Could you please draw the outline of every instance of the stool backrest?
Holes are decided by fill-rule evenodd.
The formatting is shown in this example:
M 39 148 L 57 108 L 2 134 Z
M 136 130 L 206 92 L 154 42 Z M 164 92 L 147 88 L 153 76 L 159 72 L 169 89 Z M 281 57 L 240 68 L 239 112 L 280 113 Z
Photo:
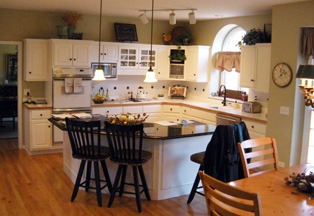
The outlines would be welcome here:
M 100 121 L 87 121 L 74 119 L 66 118 L 66 126 L 70 142 L 71 143 L 72 155 L 74 158 L 87 159 L 100 159 L 104 157 L 104 152 L 103 154 L 101 150 L 100 133 Z
M 143 135 L 143 123 L 139 124 L 131 125 L 126 125 L 112 124 L 108 122 L 105 122 L 105 128 L 110 151 L 110 159 L 115 162 L 124 163 L 142 163 L 143 161 L 142 155 Z

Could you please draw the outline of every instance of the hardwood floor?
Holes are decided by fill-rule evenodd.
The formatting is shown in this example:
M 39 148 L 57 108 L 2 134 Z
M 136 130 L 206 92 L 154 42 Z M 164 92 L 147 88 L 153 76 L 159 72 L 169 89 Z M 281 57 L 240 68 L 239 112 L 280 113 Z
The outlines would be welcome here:
M 112 215 L 127 216 L 137 215 L 150 216 L 171 216 L 175 215 L 186 216 L 184 215 L 198 216 L 207 215 L 207 211 L 204 197 L 197 194 L 190 205 L 186 205 L 187 196 L 183 196 L 159 201 L 148 201 L 143 199 L 142 205 L 143 209 L 142 213 L 137 212 L 135 200 L 133 197 L 116 197 L 112 207 L 107 209 L 107 203 L 110 196 L 103 194 L 103 207 L 98 207 L 95 194 L 91 192 L 87 192 L 80 190 L 74 203 L 70 201 L 73 185 L 69 178 L 64 174 L 62 166 L 62 154 L 58 154 L 31 156 L 27 154 L 24 150 L 17 149 L 17 140 L 13 139 L 7 140 L 0 140 L 0 216 L 61 216 L 65 215 L 70 216 Z

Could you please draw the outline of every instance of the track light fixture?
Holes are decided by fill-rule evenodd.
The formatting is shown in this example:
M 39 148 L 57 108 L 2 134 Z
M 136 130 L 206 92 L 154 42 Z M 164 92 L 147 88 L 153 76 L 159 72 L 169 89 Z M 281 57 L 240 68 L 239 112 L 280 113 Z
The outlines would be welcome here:
M 146 11 L 139 16 L 140 20 L 144 26 L 145 25 L 149 22 L 149 21 L 147 17 L 146 16 Z
M 169 15 L 169 21 L 170 25 L 175 25 L 176 23 L 176 16 L 173 10 Z
M 153 11 L 156 12 L 163 11 L 170 12 L 169 17 L 169 21 L 170 25 L 175 25 L 176 23 L 176 16 L 175 11 L 191 11 L 188 15 L 188 19 L 190 24 L 192 25 L 196 23 L 196 20 L 194 11 L 198 9 L 191 8 L 189 9 L 157 9 Z M 139 10 L 139 12 L 144 12 L 139 17 L 141 21 L 143 24 L 147 24 L 148 23 L 148 19 L 146 17 L 146 12 L 149 11 L 151 12 L 153 10 Z
M 193 10 L 192 9 L 192 13 L 191 11 L 188 16 L 189 16 L 189 21 L 190 25 L 196 24 L 195 14 Z

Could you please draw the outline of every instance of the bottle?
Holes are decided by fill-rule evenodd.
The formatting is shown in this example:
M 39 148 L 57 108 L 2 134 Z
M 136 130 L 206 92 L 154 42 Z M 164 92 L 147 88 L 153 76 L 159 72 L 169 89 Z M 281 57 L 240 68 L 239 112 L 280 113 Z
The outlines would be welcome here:
M 31 103 L 32 102 L 31 97 L 29 92 L 27 92 L 27 103 Z
M 109 100 L 109 93 L 107 88 L 106 91 L 106 99 Z

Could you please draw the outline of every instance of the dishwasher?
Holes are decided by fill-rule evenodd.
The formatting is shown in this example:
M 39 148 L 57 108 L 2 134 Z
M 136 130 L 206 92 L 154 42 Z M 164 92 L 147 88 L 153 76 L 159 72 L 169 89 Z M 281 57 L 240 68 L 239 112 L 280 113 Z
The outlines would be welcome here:
M 243 120 L 239 117 L 233 116 L 231 116 L 227 114 L 218 113 L 217 115 L 216 113 L 216 125 L 225 125 L 237 123 L 239 123 Z

